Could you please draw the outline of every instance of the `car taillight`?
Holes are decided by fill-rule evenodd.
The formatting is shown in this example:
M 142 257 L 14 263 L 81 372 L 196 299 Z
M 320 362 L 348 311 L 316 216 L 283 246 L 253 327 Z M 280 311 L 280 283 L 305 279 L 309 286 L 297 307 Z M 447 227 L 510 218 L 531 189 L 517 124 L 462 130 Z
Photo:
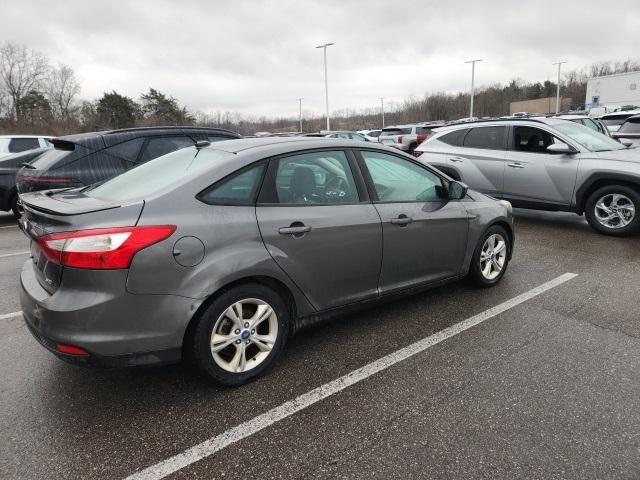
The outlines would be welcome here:
M 52 177 L 34 176 L 16 175 L 16 182 L 31 183 L 54 184 L 68 184 L 81 185 L 83 184 L 76 179 L 70 178 Z
M 83 269 L 125 269 L 129 267 L 135 254 L 144 249 L 169 237 L 177 228 L 172 225 L 157 226 L 125 227 L 56 233 L 43 236 L 37 240 L 43 252 L 50 261 L 65 266 Z
M 421 151 L 414 150 L 413 155 L 414 157 L 418 157 L 422 155 L 424 153 Z
M 398 136 L 396 142 L 396 143 L 401 144 L 403 139 L 403 136 Z

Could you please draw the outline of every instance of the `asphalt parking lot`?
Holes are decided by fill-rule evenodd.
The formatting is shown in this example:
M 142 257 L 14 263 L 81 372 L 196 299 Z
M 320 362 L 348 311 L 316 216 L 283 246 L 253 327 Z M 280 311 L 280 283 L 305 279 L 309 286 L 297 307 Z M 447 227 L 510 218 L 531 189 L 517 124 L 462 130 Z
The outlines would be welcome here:
M 19 314 L 17 280 L 29 244 L 7 215 L 0 219 L 0 478 L 125 478 L 150 466 L 140 478 L 477 478 L 640 479 L 640 238 L 617 239 L 598 235 L 581 218 L 570 215 L 518 211 L 516 254 L 502 283 L 492 290 L 477 290 L 461 282 L 301 332 L 292 339 L 279 365 L 257 381 L 237 389 L 220 388 L 183 366 L 120 370 L 86 369 L 65 364 L 40 347 L 25 328 Z M 479 315 L 484 321 L 388 366 L 299 410 L 251 432 L 252 419 L 414 343 Z M 491 314 L 485 312 L 568 273 L 574 273 L 538 295 Z M 186 456 L 181 453 L 210 439 L 228 439 L 236 435 L 245 437 L 217 451 L 210 441 Z M 184 469 L 171 468 L 183 461 Z

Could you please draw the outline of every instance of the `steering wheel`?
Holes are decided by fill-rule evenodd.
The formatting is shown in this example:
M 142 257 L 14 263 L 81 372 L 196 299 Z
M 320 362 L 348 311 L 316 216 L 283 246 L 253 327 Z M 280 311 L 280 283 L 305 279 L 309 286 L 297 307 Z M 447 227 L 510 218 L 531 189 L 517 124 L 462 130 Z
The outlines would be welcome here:
M 327 203 L 335 203 L 343 201 L 347 195 L 348 185 L 347 180 L 343 177 L 335 176 L 330 179 L 326 182 L 324 193 L 325 199 Z

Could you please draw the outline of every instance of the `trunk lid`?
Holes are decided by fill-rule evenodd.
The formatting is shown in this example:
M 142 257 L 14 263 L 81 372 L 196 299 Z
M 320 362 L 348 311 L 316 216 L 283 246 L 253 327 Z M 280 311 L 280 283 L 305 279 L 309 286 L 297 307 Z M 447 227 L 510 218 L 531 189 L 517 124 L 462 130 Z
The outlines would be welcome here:
M 100 228 L 133 226 L 137 223 L 144 205 L 143 201 L 134 202 L 122 205 L 101 200 L 87 196 L 77 190 L 57 192 L 38 192 L 21 195 L 23 214 L 19 222 L 21 230 L 31 239 L 31 252 L 34 271 L 41 286 L 52 295 L 61 284 L 64 268 L 60 265 L 50 261 L 43 253 L 37 241 L 42 236 L 54 233 Z

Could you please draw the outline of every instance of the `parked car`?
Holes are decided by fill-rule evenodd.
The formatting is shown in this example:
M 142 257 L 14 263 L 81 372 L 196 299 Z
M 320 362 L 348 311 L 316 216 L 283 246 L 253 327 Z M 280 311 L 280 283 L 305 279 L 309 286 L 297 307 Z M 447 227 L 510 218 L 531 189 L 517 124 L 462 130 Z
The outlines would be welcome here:
M 297 329 L 336 314 L 468 277 L 481 287 L 495 286 L 505 274 L 513 250 L 513 222 L 510 205 L 482 195 L 398 150 L 356 141 L 294 138 L 266 139 L 255 138 L 215 143 L 207 148 L 184 148 L 130 170 L 98 186 L 54 192 L 36 192 L 23 195 L 24 214 L 21 226 L 31 240 L 32 258 L 26 262 L 21 275 L 21 303 L 26 324 L 38 341 L 64 360 L 101 365 L 132 365 L 174 362 L 188 356 L 211 378 L 226 385 L 239 385 L 262 373 L 280 354 L 288 337 Z
M 393 147 L 412 154 L 418 145 L 428 138 L 434 128 L 442 125 L 422 124 L 417 125 L 404 125 L 384 128 L 378 138 L 379 142 L 391 147 Z
M 27 135 L 0 135 L 0 158 L 1 158 L 14 153 L 19 153 L 28 150 L 44 148 L 51 148 L 50 140 L 51 136 Z
M 175 150 L 193 145 L 198 141 L 218 141 L 241 137 L 233 132 L 220 129 L 192 127 L 148 127 L 94 132 L 65 136 L 52 139 L 54 148 L 43 153 L 30 163 L 19 170 L 16 177 L 17 189 L 20 194 L 33 191 L 49 189 L 70 188 L 89 185 L 109 179 L 133 167 Z
M 612 135 L 614 138 L 627 146 L 632 146 L 637 148 L 640 144 L 640 115 L 635 115 L 626 119 L 624 123 L 620 127 L 617 132 Z
M 534 119 L 504 119 L 443 128 L 417 148 L 424 153 L 419 159 L 436 167 L 453 178 L 467 183 L 470 187 L 495 197 L 509 200 L 515 207 L 554 211 L 567 211 L 585 215 L 590 225 L 601 233 L 620 236 L 632 234 L 640 229 L 640 184 L 640 150 L 627 148 L 615 140 L 582 125 L 556 118 L 538 118 Z
M 367 140 L 373 142 L 378 142 L 378 138 L 380 135 L 382 131 L 381 129 L 376 129 L 372 130 L 363 130 L 357 131 L 357 133 L 364 135 Z
M 553 117 L 556 118 L 567 120 L 583 125 L 593 130 L 606 135 L 610 137 L 610 135 L 606 126 L 603 122 L 599 122 L 585 115 L 577 114 L 566 114 L 564 115 L 557 115 Z
M 22 168 L 24 164 L 29 163 L 46 151 L 48 150 L 42 147 L 38 149 L 28 150 L 18 153 L 11 154 L 0 158 L 0 210 L 13 213 L 17 219 L 20 215 L 18 200 L 18 194 L 16 186 L 16 174 Z
M 603 121 L 612 135 L 617 132 L 620 127 L 625 121 L 629 117 L 640 114 L 640 110 L 629 110 L 627 111 L 620 111 L 603 115 L 599 119 Z

